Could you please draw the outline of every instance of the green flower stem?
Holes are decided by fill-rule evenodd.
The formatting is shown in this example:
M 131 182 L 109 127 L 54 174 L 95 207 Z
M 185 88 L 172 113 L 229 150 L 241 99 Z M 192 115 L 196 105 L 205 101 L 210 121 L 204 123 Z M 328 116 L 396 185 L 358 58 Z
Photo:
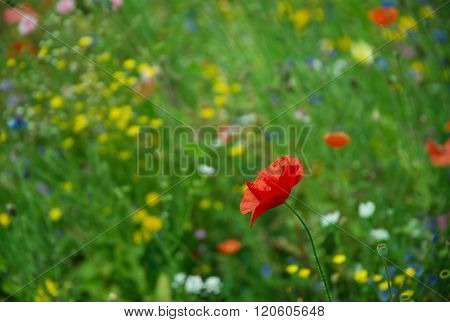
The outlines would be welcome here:
M 304 221 L 298 213 L 286 202 L 284 204 L 291 210 L 300 221 L 306 231 L 310 241 L 316 262 L 320 272 L 326 291 L 328 299 L 328 301 L 332 302 L 331 292 L 330 292 L 327 281 L 318 257 L 314 243 L 311 233 L 309 229 Z
M 387 281 L 388 283 L 388 287 L 390 295 L 390 298 L 393 303 L 394 299 L 394 298 L 391 287 L 391 283 L 389 274 L 387 265 L 386 260 L 384 256 L 382 256 L 381 255 L 384 266 L 386 274 Z

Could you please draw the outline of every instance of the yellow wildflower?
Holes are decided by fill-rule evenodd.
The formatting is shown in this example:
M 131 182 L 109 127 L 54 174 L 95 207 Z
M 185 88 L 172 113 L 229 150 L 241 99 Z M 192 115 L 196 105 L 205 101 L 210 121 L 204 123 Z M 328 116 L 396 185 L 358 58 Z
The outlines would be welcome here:
M 209 107 L 203 107 L 200 112 L 200 117 L 203 119 L 212 119 L 210 118 L 214 117 L 215 113 L 214 109 L 208 106 Z
M 218 211 L 224 210 L 223 209 L 224 207 L 222 202 L 220 201 L 215 201 L 214 204 L 214 209 Z
M 415 19 L 413 17 L 409 16 L 401 16 L 399 19 L 399 28 L 401 32 L 406 32 L 417 28 L 417 23 Z
M 56 222 L 60 220 L 62 216 L 62 210 L 60 208 L 54 207 L 56 208 L 52 208 L 49 212 L 48 215 L 51 221 L 52 221 Z
M 105 52 L 97 56 L 96 60 L 100 63 L 103 62 L 109 61 L 111 58 L 111 54 L 109 52 Z
M 292 20 L 295 27 L 299 29 L 301 29 L 307 26 L 310 21 L 311 17 L 310 11 L 307 9 L 302 9 L 295 11 L 292 16 Z
M 143 209 L 138 209 L 140 210 L 136 211 L 132 218 L 132 221 L 139 222 L 141 222 L 146 219 L 145 218 L 149 216 L 147 210 Z
M 125 161 L 131 159 L 132 155 L 130 151 L 123 150 L 118 153 L 118 155 L 119 159 L 123 161 Z
M 135 76 L 131 76 L 127 78 L 125 82 L 128 85 L 132 86 L 136 84 L 137 82 L 137 78 Z
M 240 144 L 238 144 L 236 145 L 231 147 L 228 152 L 229 152 L 230 156 L 235 157 L 243 154 L 245 150 L 244 146 Z
M 291 16 L 293 11 L 292 6 L 289 2 L 285 1 L 282 1 L 278 3 L 277 10 L 277 17 L 281 18 L 282 17 L 289 17 Z
M 362 284 L 363 284 L 367 283 L 368 279 L 368 271 L 364 269 L 360 269 L 354 273 L 354 280 L 359 283 Z
M 134 126 L 130 126 L 127 131 L 127 135 L 131 137 L 136 137 L 138 135 L 140 127 L 137 125 L 132 125 Z
M 414 277 L 416 273 L 416 270 L 414 268 L 410 267 L 408 267 L 407 269 L 406 267 L 405 274 L 409 277 Z
M 122 71 L 117 71 L 113 73 L 113 77 L 117 80 L 122 83 L 126 81 L 126 76 L 124 72 Z
M 225 95 L 229 94 L 230 90 L 230 89 L 227 83 L 223 80 L 219 80 L 216 82 L 215 83 L 213 87 L 213 91 L 217 94 L 220 94 Z
M 163 119 L 159 118 L 155 118 L 150 121 L 150 126 L 154 128 L 157 128 L 161 127 L 164 123 Z
M 84 36 L 79 39 L 78 44 L 80 47 L 84 48 L 88 47 L 93 44 L 94 39 L 92 37 L 88 36 Z
M 411 65 L 411 67 L 415 72 L 423 74 L 425 70 L 425 65 L 420 61 L 415 60 Z
M 372 278 L 372 279 L 374 282 L 378 282 L 382 281 L 383 277 L 381 274 L 375 274 Z
M 291 264 L 287 266 L 286 267 L 286 272 L 290 274 L 295 274 L 298 270 L 299 268 L 297 264 Z
M 358 62 L 361 62 L 365 64 L 370 64 L 374 61 L 373 54 L 373 50 L 372 46 L 367 43 L 363 41 L 359 41 L 351 44 L 351 48 L 350 49 L 352 57 Z
M 211 206 L 211 199 L 207 198 L 202 198 L 204 199 L 201 199 L 199 203 L 199 207 L 204 210 L 206 210 L 210 208 Z
M 67 138 L 62 141 L 62 145 L 63 149 L 66 149 L 67 150 L 73 147 L 74 143 L 74 139 L 71 137 L 69 137 Z
M 239 93 L 241 90 L 241 85 L 238 83 L 236 82 L 231 84 L 230 89 L 233 94 Z
M 56 63 L 56 68 L 60 70 L 64 69 L 66 66 L 66 61 L 63 59 L 59 60 Z
M 108 134 L 103 132 L 104 133 L 100 133 L 97 138 L 97 141 L 100 143 L 105 143 L 108 139 Z
M 149 192 L 146 196 L 146 201 L 149 206 L 154 206 L 158 204 L 160 202 L 161 198 L 160 194 L 156 192 Z
M 59 291 L 58 293 L 57 284 L 52 280 L 47 278 L 45 281 L 45 285 L 49 294 L 54 297 L 58 296 Z
M 45 46 L 44 46 L 40 48 L 37 55 L 38 58 L 42 58 L 48 54 L 49 48 Z
M 156 68 L 151 66 L 146 63 L 140 63 L 137 69 L 141 76 L 148 79 L 154 77 L 156 74 L 157 70 Z
M 340 265 L 341 264 L 345 262 L 346 260 L 346 256 L 342 254 L 338 254 L 334 256 L 332 260 L 334 264 Z
M 73 129 L 74 133 L 78 133 L 85 129 L 88 123 L 88 121 L 87 117 L 83 114 L 78 114 L 74 119 L 74 124 Z
M 138 117 L 138 123 L 142 125 L 145 125 L 149 123 L 149 121 L 150 121 L 148 116 L 146 115 L 142 115 Z
M 431 18 L 435 18 L 435 13 L 432 6 L 428 5 L 427 5 L 420 7 L 419 10 L 420 17 L 426 19 Z
M 345 36 L 337 39 L 337 48 L 342 51 L 347 51 L 350 49 L 352 42 L 351 38 L 347 36 Z
M 215 95 L 213 99 L 215 106 L 221 107 L 225 105 L 227 102 L 227 96 L 223 95 Z
M 6 213 L 1 213 L 0 216 L 0 226 L 5 227 L 3 228 L 8 228 L 10 225 L 12 220 L 11 219 L 10 215 Z
M 389 287 L 389 285 L 387 281 L 382 281 L 384 282 L 381 282 L 378 286 L 381 291 L 387 290 Z
M 73 188 L 73 184 L 69 181 L 65 181 L 67 182 L 63 182 L 62 185 L 62 189 L 67 192 L 71 192 Z
M 7 134 L 6 131 L 1 130 L 0 133 L 0 143 L 5 142 L 7 138 Z
M 50 107 L 55 109 L 59 108 L 63 105 L 64 101 L 64 100 L 61 96 L 57 95 L 58 96 L 54 96 L 50 101 Z
M 145 217 L 142 222 L 142 226 L 146 231 L 151 232 L 156 232 L 161 230 L 163 226 L 162 220 L 159 217 L 153 216 L 150 215 Z
M 14 67 L 16 64 L 16 60 L 13 58 L 9 58 L 6 62 L 6 66 L 9 67 Z
M 49 296 L 42 287 L 39 287 L 36 292 L 34 299 L 35 302 L 49 302 L 51 300 Z
M 313 9 L 313 16 L 315 20 L 319 21 L 323 21 L 325 16 L 324 10 L 322 8 L 318 7 Z
M 138 245 L 142 244 L 143 238 L 142 232 L 140 231 L 135 231 L 133 234 L 133 242 Z
M 123 63 L 123 67 L 128 70 L 131 70 L 135 68 L 136 66 L 136 61 L 133 59 L 126 59 Z
M 203 72 L 203 76 L 208 79 L 212 79 L 216 77 L 218 74 L 218 69 L 217 65 L 210 63 L 205 63 L 204 65 Z
M 401 300 L 406 301 L 410 299 L 414 295 L 414 291 L 412 290 L 406 290 L 404 291 L 400 294 L 400 296 Z
M 310 276 L 311 270 L 307 268 L 303 268 L 298 271 L 298 276 L 303 279 L 305 279 L 309 277 Z
M 405 280 L 405 276 L 403 275 L 396 275 L 393 280 L 394 284 L 401 286 L 404 284 Z

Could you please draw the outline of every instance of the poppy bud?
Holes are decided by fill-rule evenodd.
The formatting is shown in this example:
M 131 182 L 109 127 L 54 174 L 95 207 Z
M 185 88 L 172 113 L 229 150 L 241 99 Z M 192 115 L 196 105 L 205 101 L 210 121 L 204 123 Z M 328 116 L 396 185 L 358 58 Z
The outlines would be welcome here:
M 388 252 L 388 249 L 386 244 L 382 243 L 383 244 L 378 244 L 377 247 L 377 252 L 379 255 L 384 257 L 387 256 Z

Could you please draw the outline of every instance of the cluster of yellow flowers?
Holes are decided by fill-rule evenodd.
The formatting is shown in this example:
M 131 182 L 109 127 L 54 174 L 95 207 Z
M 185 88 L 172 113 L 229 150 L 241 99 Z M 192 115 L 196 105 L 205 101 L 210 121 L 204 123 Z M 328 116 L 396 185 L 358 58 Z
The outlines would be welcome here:
M 281 20 L 282 19 L 286 19 L 292 22 L 295 28 L 299 29 L 303 29 L 308 26 L 310 22 L 314 20 L 320 22 L 324 20 L 325 16 L 324 10 L 319 7 L 308 8 L 294 9 L 292 4 L 288 1 L 282 1 L 278 3 L 277 12 L 277 18 Z
M 145 209 L 141 209 L 133 215 L 133 221 L 140 227 L 136 230 L 133 235 L 133 239 L 134 243 L 138 244 L 142 244 L 144 242 L 148 242 L 152 239 L 153 234 L 161 230 L 163 226 L 162 220 L 158 217 L 154 215 L 150 215 Z
M 391 28 L 383 28 L 383 35 L 386 39 L 390 41 L 395 40 L 404 40 L 406 37 L 408 32 L 412 31 L 417 28 L 417 22 L 413 17 L 409 16 L 400 16 L 398 20 L 398 24 L 397 24 Z
M 287 266 L 286 267 L 286 271 L 287 273 L 292 275 L 296 274 L 299 278 L 306 279 L 310 276 L 311 272 L 312 271 L 308 268 L 301 268 L 296 264 L 291 264 Z
M 36 292 L 34 299 L 37 302 L 48 302 L 57 297 L 59 293 L 58 288 L 58 284 L 51 279 L 47 278 L 44 282 L 44 285 L 39 286 Z
M 224 75 L 220 74 L 218 66 L 215 64 L 207 62 L 203 64 L 203 75 L 207 80 L 212 81 L 212 88 L 214 96 L 213 99 L 213 106 L 207 105 L 203 106 L 200 111 L 200 117 L 205 120 L 212 119 L 216 114 L 218 109 L 224 107 L 228 102 L 231 96 L 236 94 L 241 91 L 241 85 L 237 82 L 229 83 Z
M 199 202 L 199 208 L 203 210 L 208 210 L 212 208 L 213 208 L 218 211 L 223 210 L 223 203 L 220 201 L 214 201 L 209 198 L 202 198 Z

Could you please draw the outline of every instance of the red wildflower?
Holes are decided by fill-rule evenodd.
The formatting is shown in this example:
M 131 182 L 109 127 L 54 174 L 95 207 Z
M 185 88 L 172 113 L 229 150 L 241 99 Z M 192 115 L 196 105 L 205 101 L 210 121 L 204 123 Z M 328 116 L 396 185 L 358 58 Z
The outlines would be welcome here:
M 23 17 L 23 15 L 28 15 L 32 16 L 37 17 L 38 15 L 33 9 L 30 4 L 27 4 L 27 3 L 20 6 L 13 8 L 6 8 L 3 13 L 3 18 L 6 24 L 10 25 L 13 24 L 19 23 Z
M 242 245 L 238 240 L 232 239 L 227 239 L 219 244 L 217 247 L 218 251 L 221 253 L 231 255 L 236 253 L 241 249 Z
M 328 132 L 324 137 L 326 144 L 333 148 L 339 148 L 348 145 L 350 142 L 350 138 L 346 133 L 342 132 Z
M 450 166 L 450 139 L 447 139 L 447 140 L 443 146 L 439 145 L 432 141 L 428 141 L 426 144 L 426 149 L 429 155 L 431 163 L 435 166 L 438 167 L 446 167 Z
M 398 10 L 394 7 L 388 6 L 390 7 L 381 7 L 376 9 L 369 12 L 369 18 L 376 23 L 381 26 L 386 26 L 392 23 L 397 19 L 398 15 Z
M 303 175 L 303 166 L 297 158 L 289 156 L 282 156 L 271 164 L 264 170 L 258 173 L 258 176 L 254 182 L 245 182 L 248 188 L 244 194 L 240 206 L 240 210 L 242 214 L 248 214 L 251 210 L 252 214 L 250 225 L 252 228 L 255 219 L 268 210 L 278 206 L 286 200 L 290 194 L 291 190 L 301 179 Z
M 25 41 L 17 41 L 12 43 L 9 47 L 7 53 L 7 57 L 9 58 L 13 58 L 23 54 L 35 55 L 36 49 L 33 43 L 29 41 L 23 40 Z

